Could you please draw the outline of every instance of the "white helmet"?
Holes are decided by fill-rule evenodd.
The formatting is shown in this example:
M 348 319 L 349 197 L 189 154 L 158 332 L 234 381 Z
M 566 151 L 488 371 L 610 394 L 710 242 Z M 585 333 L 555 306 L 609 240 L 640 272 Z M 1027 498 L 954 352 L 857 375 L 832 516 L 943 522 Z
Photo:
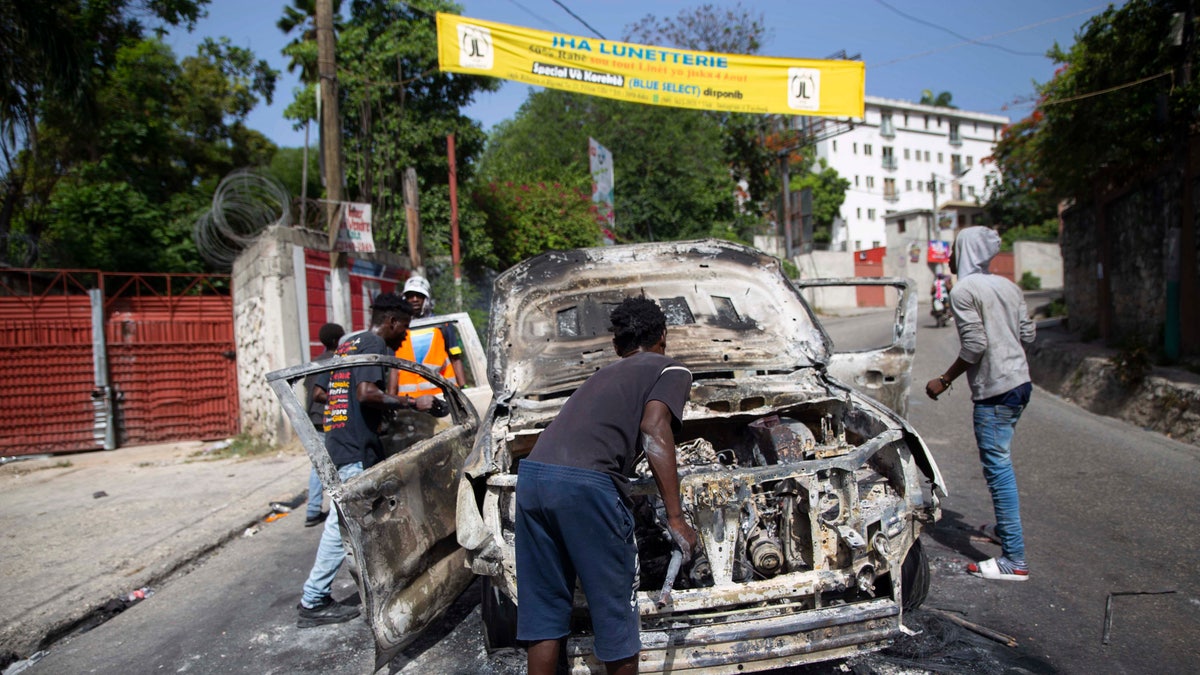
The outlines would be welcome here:
M 430 287 L 428 281 L 424 278 L 414 274 L 408 278 L 403 288 L 402 295 L 412 292 L 418 293 L 422 295 L 427 299 L 431 299 Z

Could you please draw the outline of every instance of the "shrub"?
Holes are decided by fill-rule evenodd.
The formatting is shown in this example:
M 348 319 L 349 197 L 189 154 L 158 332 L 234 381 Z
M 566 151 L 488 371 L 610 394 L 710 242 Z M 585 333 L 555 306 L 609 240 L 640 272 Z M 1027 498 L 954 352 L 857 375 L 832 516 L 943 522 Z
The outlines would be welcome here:
M 1041 282 L 1040 278 L 1029 271 L 1024 271 L 1022 276 L 1018 284 L 1023 290 L 1039 290 L 1041 287 Z

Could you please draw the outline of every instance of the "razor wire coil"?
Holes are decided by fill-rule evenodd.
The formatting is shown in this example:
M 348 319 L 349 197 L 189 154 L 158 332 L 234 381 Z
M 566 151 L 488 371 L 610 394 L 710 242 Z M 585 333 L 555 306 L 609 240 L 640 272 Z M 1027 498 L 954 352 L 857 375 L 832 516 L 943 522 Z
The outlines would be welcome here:
M 198 218 L 193 228 L 193 238 L 200 253 L 210 264 L 222 269 L 229 269 L 242 251 L 253 243 L 264 230 L 273 225 L 290 226 L 293 220 L 290 193 L 277 179 L 261 171 L 253 169 L 241 169 L 228 174 L 218 185 L 213 195 L 212 206 Z

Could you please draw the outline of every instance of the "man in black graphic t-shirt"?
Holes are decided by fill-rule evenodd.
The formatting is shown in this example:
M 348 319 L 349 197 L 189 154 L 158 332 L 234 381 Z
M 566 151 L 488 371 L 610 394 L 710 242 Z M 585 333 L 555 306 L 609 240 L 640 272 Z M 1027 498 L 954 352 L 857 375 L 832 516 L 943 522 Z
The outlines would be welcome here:
M 518 587 L 518 639 L 529 641 L 528 670 L 531 675 L 553 674 L 562 640 L 569 632 L 575 577 L 582 581 L 594 632 L 594 654 L 613 672 L 637 672 L 640 624 L 636 599 L 638 568 L 629 483 L 639 452 L 645 452 L 666 509 L 670 533 L 688 560 L 696 545 L 697 535 L 684 518 L 679 491 L 674 440 L 690 390 L 691 374 L 684 366 L 665 356 L 665 316 L 654 301 L 642 297 L 625 299 L 612 313 L 613 343 L 620 360 L 597 371 L 572 395 L 518 468 L 516 527 L 516 556 Z
M 382 445 L 378 433 L 384 411 L 405 408 L 428 409 L 432 399 L 424 401 L 386 394 L 386 370 L 378 365 L 364 365 L 337 369 L 331 372 L 325 387 L 327 398 L 324 419 L 326 449 L 337 468 L 342 481 L 349 480 L 382 458 Z M 330 594 L 332 581 L 345 556 L 340 534 L 336 508 L 332 508 L 326 520 L 314 565 L 305 584 L 299 610 L 298 626 L 302 628 L 346 621 L 359 615 L 359 608 L 334 601 Z M 413 313 L 407 302 L 394 293 L 378 295 L 372 307 L 371 328 L 348 339 L 338 347 L 335 358 L 371 354 L 391 356 L 404 340 Z

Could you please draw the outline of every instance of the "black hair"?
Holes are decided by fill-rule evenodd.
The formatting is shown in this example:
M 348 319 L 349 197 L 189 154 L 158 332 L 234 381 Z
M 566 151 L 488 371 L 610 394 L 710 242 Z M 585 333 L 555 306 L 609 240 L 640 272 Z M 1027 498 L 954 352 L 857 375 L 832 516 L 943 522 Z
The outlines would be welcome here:
M 410 319 L 415 316 L 411 307 L 399 294 L 392 292 L 378 294 L 371 306 L 372 310 L 371 323 L 372 327 L 381 326 L 388 317 L 398 319 L 406 317 Z
M 666 317 L 655 301 L 640 296 L 625 298 L 611 313 L 610 318 L 614 335 L 614 344 L 618 355 L 623 356 L 639 347 L 653 347 L 664 334 L 666 329 Z
M 332 351 L 336 349 L 339 341 L 345 334 L 343 327 L 336 323 L 325 323 L 319 330 L 319 340 L 326 349 Z

